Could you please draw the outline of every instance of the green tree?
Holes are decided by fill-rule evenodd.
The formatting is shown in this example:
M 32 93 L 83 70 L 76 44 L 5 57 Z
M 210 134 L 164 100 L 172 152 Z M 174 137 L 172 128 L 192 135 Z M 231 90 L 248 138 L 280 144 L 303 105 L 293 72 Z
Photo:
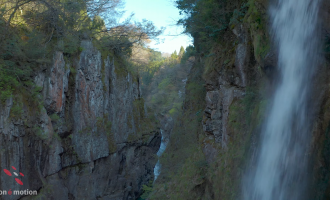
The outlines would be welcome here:
M 183 17 L 177 21 L 177 25 L 182 25 L 185 29 L 183 33 L 191 35 L 194 39 L 194 44 L 198 51 L 202 50 L 198 48 L 207 49 L 210 45 L 210 43 L 221 39 L 226 29 L 229 28 L 230 19 L 232 18 L 234 9 L 239 8 L 242 2 L 241 0 L 197 0 L 175 0 L 176 6 L 179 10 L 179 14 Z
M 153 188 L 152 184 L 153 186 L 152 180 L 150 180 L 148 185 L 144 185 L 142 186 L 143 194 L 141 196 L 142 199 L 147 199 L 151 193 L 153 189 L 152 186 Z
M 161 52 L 156 51 L 152 49 L 149 49 L 151 54 L 150 56 L 150 60 L 151 62 L 154 61 L 161 61 L 165 59 L 163 58 Z
M 182 45 L 179 52 L 179 55 L 178 55 L 180 59 L 181 59 L 183 55 L 185 52 L 184 47 Z
M 176 50 L 171 54 L 171 58 L 175 60 L 176 59 L 178 58 L 178 55 Z
M 188 46 L 187 46 L 185 51 L 181 59 L 181 64 L 185 63 L 189 58 L 189 57 L 194 56 L 196 52 L 195 53 L 195 49 L 194 46 L 190 45 Z

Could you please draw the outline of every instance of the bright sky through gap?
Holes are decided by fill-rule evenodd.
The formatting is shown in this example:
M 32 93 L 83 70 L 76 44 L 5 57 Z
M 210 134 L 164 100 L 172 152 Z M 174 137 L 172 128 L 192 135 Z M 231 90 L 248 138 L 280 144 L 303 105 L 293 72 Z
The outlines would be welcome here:
M 151 20 L 157 28 L 166 27 L 164 34 L 159 37 L 161 42 L 164 38 L 164 41 L 157 45 L 153 41 L 149 46 L 154 49 L 161 52 L 173 53 L 175 50 L 179 52 L 181 46 L 186 47 L 192 43 L 192 39 L 185 35 L 178 35 L 184 29 L 175 25 L 176 21 L 180 18 L 179 11 L 175 6 L 173 0 L 125 0 L 126 4 L 124 9 L 126 12 L 123 17 L 123 19 L 127 18 L 133 11 L 135 15 L 133 20 L 140 21 L 143 19 Z M 171 35 L 177 35 L 179 36 L 169 36 Z

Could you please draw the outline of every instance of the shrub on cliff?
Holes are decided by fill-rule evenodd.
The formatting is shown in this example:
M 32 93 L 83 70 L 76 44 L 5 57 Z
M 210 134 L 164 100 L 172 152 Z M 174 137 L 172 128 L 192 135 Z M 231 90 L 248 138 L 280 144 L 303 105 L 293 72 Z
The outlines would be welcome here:
M 70 63 L 72 58 L 78 54 L 83 50 L 80 46 L 81 39 L 93 38 L 97 48 L 101 51 L 103 56 L 111 54 L 115 54 L 119 57 L 123 57 L 127 60 L 131 53 L 134 45 L 145 46 L 145 41 L 156 37 L 161 33 L 163 29 L 157 29 L 152 22 L 144 20 L 133 24 L 130 19 L 119 25 L 115 23 L 117 17 L 121 15 L 120 9 L 122 4 L 122 0 L 106 0 L 102 1 L 86 0 L 62 0 L 58 1 L 46 0 L 41 1 L 35 0 L 0 0 L 0 79 L 0 97 L 3 102 L 10 97 L 13 92 L 23 89 L 33 90 L 32 78 L 35 76 L 35 72 L 46 66 L 51 66 L 54 51 L 63 51 L 66 63 Z M 28 94 L 32 92 L 25 92 Z

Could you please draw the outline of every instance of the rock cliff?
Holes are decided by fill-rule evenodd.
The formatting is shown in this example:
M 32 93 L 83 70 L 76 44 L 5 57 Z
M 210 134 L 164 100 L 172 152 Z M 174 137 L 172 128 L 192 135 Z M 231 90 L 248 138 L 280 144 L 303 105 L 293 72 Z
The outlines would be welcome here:
M 156 154 L 160 145 L 161 137 L 158 130 L 151 121 L 152 117 L 146 113 L 139 83 L 138 78 L 127 72 L 115 61 L 115 57 L 102 58 L 101 53 L 95 48 L 90 40 L 83 40 L 81 44 L 82 50 L 77 56 L 65 60 L 62 51 L 54 54 L 52 66 L 42 68 L 35 76 L 36 89 L 38 93 L 37 98 L 43 101 L 39 104 L 34 104 L 22 94 L 15 95 L 0 106 L 0 144 L 1 148 L 0 159 L 1 174 L 0 179 L 0 189 L 5 190 L 37 190 L 39 199 L 71 199 L 109 199 L 113 200 L 134 199 L 140 197 L 142 185 L 153 179 L 153 169 L 157 161 Z M 25 176 L 20 178 L 24 185 L 16 184 L 13 176 L 8 176 L 3 172 L 4 168 L 13 172 L 13 165 L 17 172 L 22 172 Z M 32 199 L 32 196 L 16 195 L 1 196 L 1 199 Z M 20 115 L 14 115 L 17 106 L 20 110 Z M 144 129 L 147 123 L 149 129 Z

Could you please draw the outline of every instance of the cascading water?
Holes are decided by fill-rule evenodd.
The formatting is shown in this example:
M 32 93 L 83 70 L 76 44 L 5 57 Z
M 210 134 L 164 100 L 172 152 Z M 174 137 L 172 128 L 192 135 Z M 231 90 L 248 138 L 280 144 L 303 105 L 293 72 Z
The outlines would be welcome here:
M 272 22 L 272 32 L 274 36 L 275 45 L 278 50 L 278 67 L 280 71 L 280 78 L 270 108 L 268 117 L 265 121 L 261 137 L 259 151 L 258 149 L 256 165 L 251 167 L 243 183 L 243 199 L 248 200 L 301 200 L 306 198 L 306 189 L 308 180 L 307 163 L 307 155 L 310 136 L 310 123 L 308 105 L 308 93 L 311 82 L 311 77 L 317 61 L 318 44 L 317 29 L 318 20 L 319 0 L 279 0 L 270 8 L 270 15 Z
M 160 157 L 163 153 L 165 150 L 169 140 L 168 138 L 164 138 L 163 131 L 164 130 L 160 129 L 162 137 L 161 142 L 160 148 L 159 149 L 157 153 L 157 156 Z M 154 181 L 156 180 L 160 173 L 161 167 L 161 163 L 160 165 L 159 159 L 154 169 Z

